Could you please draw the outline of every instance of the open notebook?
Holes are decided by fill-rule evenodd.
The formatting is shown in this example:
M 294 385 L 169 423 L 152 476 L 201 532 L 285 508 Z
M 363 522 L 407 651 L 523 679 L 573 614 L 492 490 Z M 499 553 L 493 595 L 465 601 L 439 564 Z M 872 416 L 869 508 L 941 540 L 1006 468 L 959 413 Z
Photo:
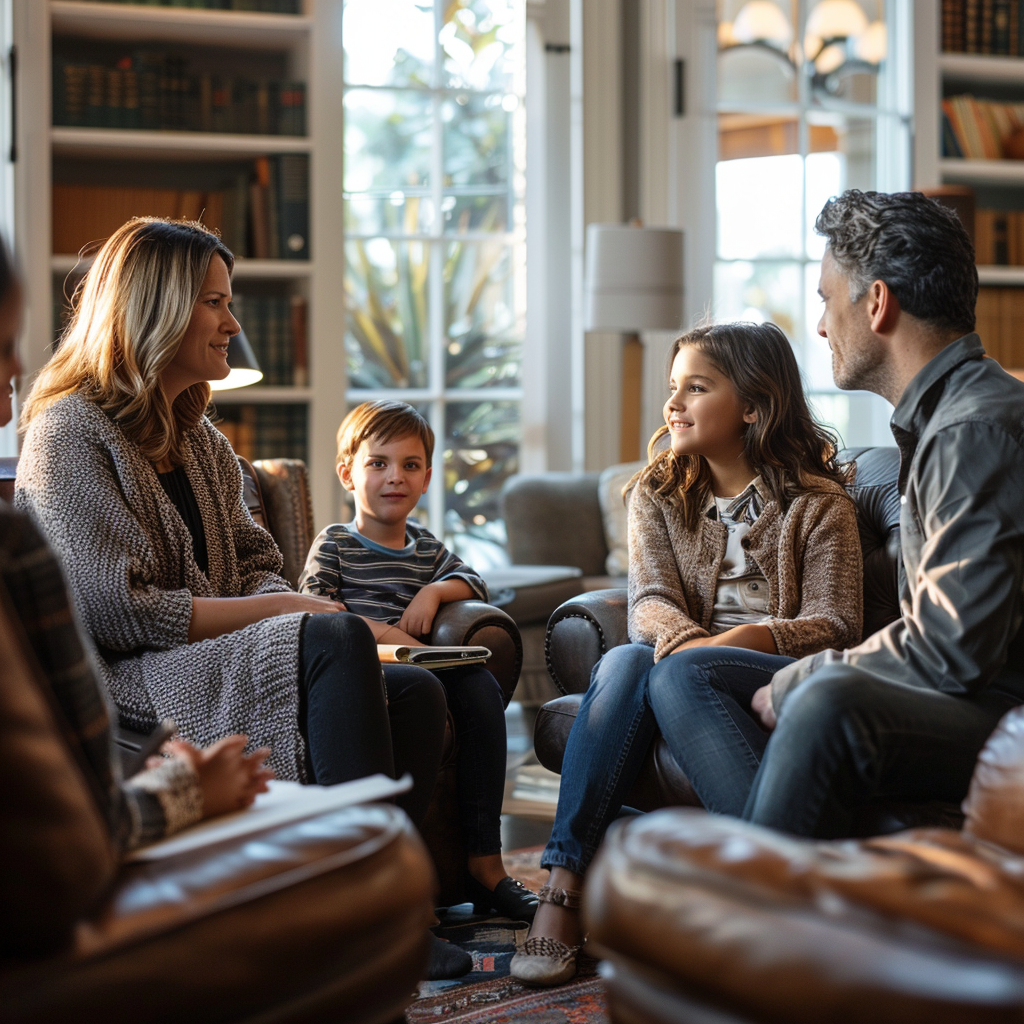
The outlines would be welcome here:
M 384 645 L 377 644 L 379 661 L 383 664 L 416 664 L 431 669 L 439 669 L 484 662 L 491 657 L 492 652 L 484 646 L 418 646 Z
M 168 838 L 136 849 L 125 858 L 131 862 L 162 859 L 225 840 L 313 817 L 353 805 L 383 800 L 411 789 L 412 777 L 407 773 L 398 781 L 379 774 L 332 786 L 302 785 L 296 782 L 271 780 L 268 792 L 257 795 L 255 802 L 247 809 L 201 822 Z

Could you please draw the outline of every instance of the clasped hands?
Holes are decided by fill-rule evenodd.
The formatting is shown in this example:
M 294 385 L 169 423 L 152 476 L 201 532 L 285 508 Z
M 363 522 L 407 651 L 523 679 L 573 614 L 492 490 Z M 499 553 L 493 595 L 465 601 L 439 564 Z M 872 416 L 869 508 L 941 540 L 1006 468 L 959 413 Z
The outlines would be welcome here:
M 720 646 L 739 647 L 771 654 L 777 654 L 777 648 L 773 636 L 768 628 L 759 624 L 743 624 L 714 635 L 699 637 L 686 641 L 675 648 L 671 654 L 687 649 L 698 647 Z M 772 701 L 771 683 L 756 690 L 751 700 L 751 709 L 758 718 L 765 729 L 770 732 L 776 727 L 777 720 Z

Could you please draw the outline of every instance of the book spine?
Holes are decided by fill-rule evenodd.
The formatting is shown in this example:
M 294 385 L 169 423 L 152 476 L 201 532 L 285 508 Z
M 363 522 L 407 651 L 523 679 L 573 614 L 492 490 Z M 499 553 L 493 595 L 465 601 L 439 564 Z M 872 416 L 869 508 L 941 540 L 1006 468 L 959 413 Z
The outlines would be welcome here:
M 282 255 L 280 228 L 281 205 L 280 194 L 280 169 L 279 158 L 269 158 L 267 162 L 268 184 L 267 226 L 268 246 L 268 258 L 273 259 L 280 259 Z
M 284 259 L 309 259 L 311 250 L 309 236 L 309 170 L 308 157 L 304 154 L 284 154 L 277 157 L 278 222 L 280 242 L 280 256 Z
M 965 44 L 964 35 L 964 0 L 942 0 L 941 15 L 941 44 L 943 52 L 962 52 Z
M 965 53 L 980 53 L 981 5 L 980 0 L 965 0 Z
M 292 383 L 297 386 L 307 386 L 309 382 L 308 347 L 308 320 L 307 303 L 305 297 L 300 295 L 293 295 L 290 300 L 290 328 L 292 359 Z
M 994 264 L 1001 266 L 1009 265 L 1007 217 L 1005 211 L 997 211 L 994 219 L 993 230 L 993 250 Z
M 993 0 L 993 17 L 992 53 L 998 55 L 1008 55 L 1012 52 L 1010 48 L 1010 0 Z
M 948 113 L 943 108 L 942 117 L 942 153 L 943 157 L 952 158 L 962 158 L 964 154 L 957 139 Z
M 258 158 L 254 165 L 254 177 L 249 187 L 250 201 L 250 220 L 251 240 L 250 253 L 254 258 L 267 259 L 269 254 L 269 238 L 268 234 L 269 218 L 268 214 L 269 194 L 269 171 L 268 158 Z

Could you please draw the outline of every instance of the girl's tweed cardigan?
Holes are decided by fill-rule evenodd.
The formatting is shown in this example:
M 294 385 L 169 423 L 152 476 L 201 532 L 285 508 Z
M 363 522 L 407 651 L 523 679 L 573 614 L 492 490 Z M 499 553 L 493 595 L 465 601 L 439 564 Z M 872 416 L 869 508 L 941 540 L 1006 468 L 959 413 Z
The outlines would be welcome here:
M 769 583 L 768 622 L 779 654 L 797 658 L 828 648 L 842 649 L 859 643 L 862 624 L 862 559 L 854 504 L 839 484 L 823 479 L 818 490 L 802 493 L 792 501 L 784 515 L 756 481 L 764 506 L 743 544 Z M 636 485 L 629 499 L 629 636 L 632 642 L 654 646 L 657 661 L 686 640 L 709 635 L 719 570 L 728 543 L 725 524 L 702 515 L 696 531 L 686 529 L 680 511 L 643 484 Z

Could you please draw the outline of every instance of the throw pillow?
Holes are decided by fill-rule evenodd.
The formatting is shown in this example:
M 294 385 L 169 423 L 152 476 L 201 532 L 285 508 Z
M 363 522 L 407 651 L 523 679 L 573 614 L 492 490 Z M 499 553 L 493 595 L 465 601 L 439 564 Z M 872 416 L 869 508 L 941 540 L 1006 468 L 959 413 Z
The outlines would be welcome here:
M 598 488 L 606 543 L 609 553 L 606 559 L 606 572 L 611 576 L 625 576 L 628 571 L 628 540 L 627 511 L 622 491 L 636 473 L 646 465 L 645 460 L 610 466 L 600 474 Z

